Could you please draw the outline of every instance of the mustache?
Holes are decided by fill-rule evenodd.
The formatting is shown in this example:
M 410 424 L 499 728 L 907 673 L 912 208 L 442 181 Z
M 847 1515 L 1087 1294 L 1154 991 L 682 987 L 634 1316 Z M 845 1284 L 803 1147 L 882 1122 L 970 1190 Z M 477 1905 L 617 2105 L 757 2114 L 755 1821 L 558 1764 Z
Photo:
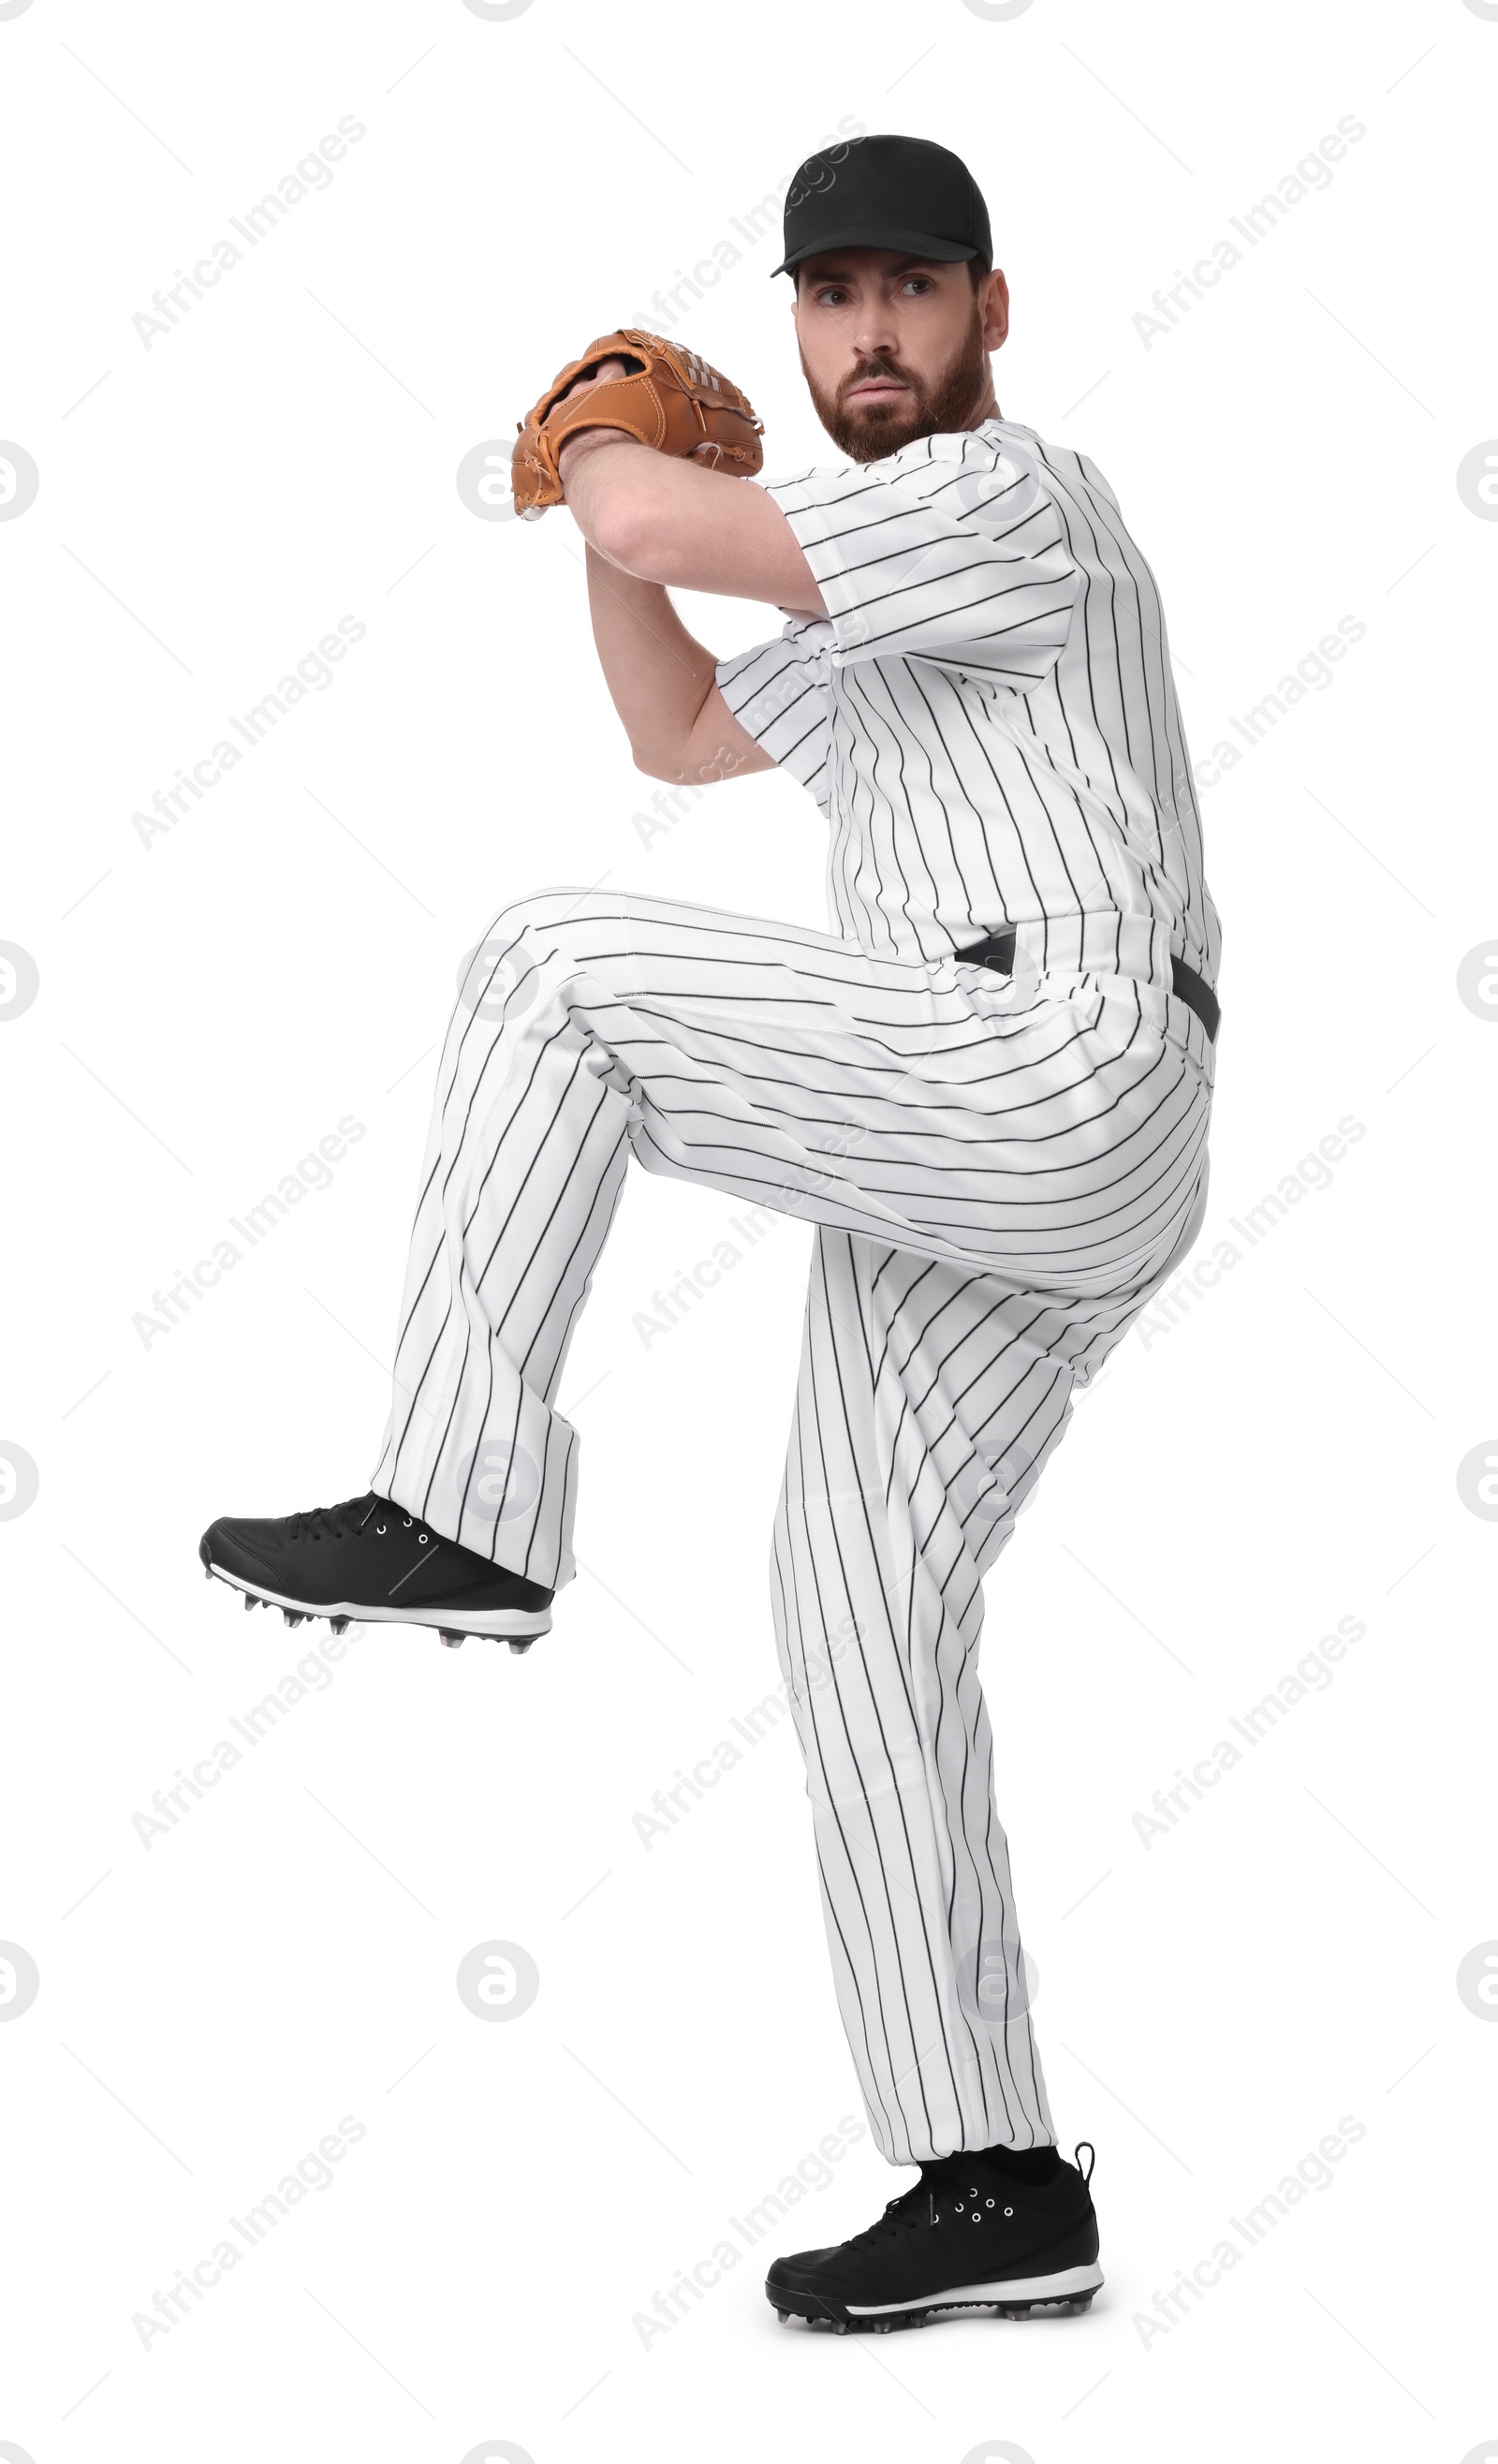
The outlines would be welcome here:
M 919 396 L 921 389 L 918 380 L 893 361 L 880 358 L 863 360 L 845 379 L 839 390 L 839 400 L 845 400 L 855 386 L 862 383 L 881 379 L 901 384 Z

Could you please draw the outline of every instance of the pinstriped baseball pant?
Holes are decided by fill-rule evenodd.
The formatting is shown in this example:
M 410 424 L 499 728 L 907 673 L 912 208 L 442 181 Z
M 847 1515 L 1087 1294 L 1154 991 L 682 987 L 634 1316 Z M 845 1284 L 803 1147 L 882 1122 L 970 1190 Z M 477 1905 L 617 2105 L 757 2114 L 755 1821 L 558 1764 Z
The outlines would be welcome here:
M 896 2163 L 1054 2137 L 1028 2007 L 1005 1837 L 992 1805 L 992 1739 L 977 1676 L 983 1581 L 1071 1416 L 1072 1401 L 1194 1238 L 1205 1200 L 1212 1048 L 1175 996 L 1132 977 L 1046 976 L 1020 957 L 1013 982 L 964 962 L 883 957 L 848 939 L 675 902 L 559 889 L 507 906 L 468 962 L 444 1054 L 412 1243 L 389 1424 L 372 1485 L 445 1535 L 554 1589 L 570 1578 L 578 1439 L 554 1404 L 571 1336 L 634 1154 L 645 1169 L 810 1220 L 815 1242 L 791 1442 L 771 1549 L 771 1592 L 779 1656 L 803 1751 L 837 1995 L 877 2142 Z

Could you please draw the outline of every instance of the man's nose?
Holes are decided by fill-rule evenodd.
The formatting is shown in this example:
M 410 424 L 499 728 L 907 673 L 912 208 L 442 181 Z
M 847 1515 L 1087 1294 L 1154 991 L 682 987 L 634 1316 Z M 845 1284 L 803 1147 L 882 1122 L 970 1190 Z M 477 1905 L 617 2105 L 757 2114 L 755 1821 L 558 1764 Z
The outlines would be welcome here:
M 892 358 L 898 353 L 898 337 L 893 319 L 883 314 L 864 314 L 856 324 L 850 336 L 850 345 L 857 358 Z

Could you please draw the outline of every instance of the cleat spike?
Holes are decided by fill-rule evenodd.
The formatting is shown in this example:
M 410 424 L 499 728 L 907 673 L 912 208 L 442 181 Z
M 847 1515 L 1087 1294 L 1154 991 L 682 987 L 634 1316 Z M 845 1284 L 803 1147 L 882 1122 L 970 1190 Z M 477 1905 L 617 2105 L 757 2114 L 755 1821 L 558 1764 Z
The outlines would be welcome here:
M 443 1644 L 450 1648 L 462 1647 L 467 1638 L 463 1633 L 441 1631 L 440 1638 Z
M 518 1655 L 526 1652 L 531 1648 L 533 1638 L 528 1639 L 510 1639 L 510 1648 L 511 1652 Z
M 333 1632 L 337 1635 L 343 1635 L 350 1622 L 349 1617 L 344 1616 L 337 1616 L 329 1617 L 329 1622 Z
M 776 2315 L 778 2322 L 783 2325 L 789 2323 L 791 2314 L 787 2310 L 777 2309 Z
M 255 1597 L 251 1593 L 246 1592 L 243 1596 L 245 1610 L 248 1612 L 253 1609 L 258 1604 Z

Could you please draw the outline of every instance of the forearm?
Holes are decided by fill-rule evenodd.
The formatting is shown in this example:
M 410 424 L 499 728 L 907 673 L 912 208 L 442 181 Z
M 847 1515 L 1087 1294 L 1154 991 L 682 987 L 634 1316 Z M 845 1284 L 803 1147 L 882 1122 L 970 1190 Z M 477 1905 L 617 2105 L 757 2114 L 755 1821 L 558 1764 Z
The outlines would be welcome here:
M 715 657 L 686 631 L 662 584 L 640 578 L 610 562 L 590 540 L 585 553 L 593 635 L 607 687 L 638 764 L 654 775 L 675 774 L 714 682 Z
M 591 547 L 629 573 L 655 583 L 764 601 L 790 612 L 825 615 L 825 605 L 791 526 L 771 495 L 751 482 L 657 452 L 614 429 L 583 432 L 564 445 L 560 464 L 568 507 Z
M 771 759 L 736 719 L 715 686 L 714 657 L 685 630 L 666 595 L 666 584 L 768 599 L 785 607 L 820 611 L 822 604 L 802 552 L 779 508 L 764 491 L 655 451 L 613 430 L 585 431 L 566 444 L 558 460 L 568 506 L 586 541 L 592 627 L 605 679 L 639 767 L 664 780 L 703 782 L 771 766 Z

